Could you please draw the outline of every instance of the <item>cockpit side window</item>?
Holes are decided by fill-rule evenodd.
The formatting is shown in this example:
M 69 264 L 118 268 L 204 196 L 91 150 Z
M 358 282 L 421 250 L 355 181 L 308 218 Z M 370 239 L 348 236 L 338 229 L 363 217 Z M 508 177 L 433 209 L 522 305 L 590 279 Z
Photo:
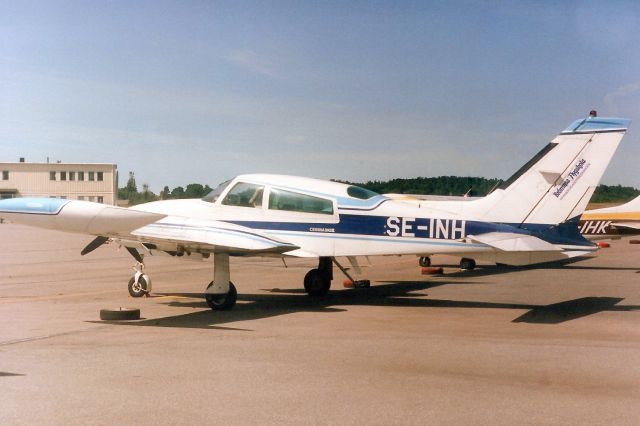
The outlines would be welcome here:
M 296 193 L 273 188 L 270 190 L 269 203 L 269 209 L 274 210 L 280 210 L 298 212 L 333 215 L 333 205 L 332 201 L 304 194 Z
M 211 191 L 201 199 L 205 201 L 213 203 L 217 200 L 222 193 L 227 187 L 230 184 L 231 180 L 229 180 L 222 183 L 217 187 Z
M 239 182 L 230 190 L 222 201 L 223 205 L 246 207 L 261 208 L 264 190 L 264 186 L 249 183 Z

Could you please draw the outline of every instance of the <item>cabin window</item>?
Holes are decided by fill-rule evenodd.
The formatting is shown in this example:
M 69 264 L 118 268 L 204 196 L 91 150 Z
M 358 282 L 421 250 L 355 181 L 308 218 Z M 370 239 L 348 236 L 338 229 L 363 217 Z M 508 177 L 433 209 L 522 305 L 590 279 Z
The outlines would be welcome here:
M 269 209 L 274 210 L 280 210 L 298 212 L 333 215 L 333 205 L 332 201 L 304 194 L 297 193 L 276 189 L 272 189 L 270 192 L 269 203 Z
M 355 186 L 348 186 L 347 191 L 348 195 L 355 198 L 366 200 L 374 197 L 380 195 L 375 192 L 361 187 Z
M 264 189 L 264 186 L 248 183 L 239 182 L 226 195 L 222 202 L 223 205 L 227 205 L 245 207 L 262 207 L 262 201 Z

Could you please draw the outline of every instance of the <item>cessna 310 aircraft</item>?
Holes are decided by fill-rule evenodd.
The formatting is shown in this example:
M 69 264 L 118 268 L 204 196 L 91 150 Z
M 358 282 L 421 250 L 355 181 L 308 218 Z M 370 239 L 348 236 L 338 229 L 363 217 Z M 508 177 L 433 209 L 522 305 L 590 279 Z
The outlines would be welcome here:
M 141 296 L 152 290 L 150 278 L 143 271 L 143 254 L 162 252 L 177 256 L 213 257 L 213 279 L 205 290 L 206 301 L 212 309 L 231 309 L 236 302 L 237 292 L 230 280 L 229 256 L 287 256 L 319 258 L 318 267 L 309 271 L 304 278 L 304 287 L 311 296 L 327 294 L 331 284 L 334 263 L 348 276 L 348 272 L 337 262 L 336 257 L 347 256 L 352 262 L 355 256 L 402 254 L 447 253 L 517 265 L 530 264 L 571 257 L 595 251 L 597 246 L 581 237 L 576 224 L 630 123 L 627 119 L 589 117 L 574 122 L 500 187 L 486 197 L 472 201 L 445 201 L 417 206 L 397 201 L 356 186 L 308 178 L 262 174 L 242 175 L 222 184 L 202 199 L 156 201 L 128 208 L 109 206 L 85 201 L 39 198 L 19 198 L 0 201 L 0 217 L 23 224 L 91 235 L 95 237 L 80 254 L 87 254 L 110 240 L 124 246 L 138 262 L 138 269 L 128 283 L 131 296 Z

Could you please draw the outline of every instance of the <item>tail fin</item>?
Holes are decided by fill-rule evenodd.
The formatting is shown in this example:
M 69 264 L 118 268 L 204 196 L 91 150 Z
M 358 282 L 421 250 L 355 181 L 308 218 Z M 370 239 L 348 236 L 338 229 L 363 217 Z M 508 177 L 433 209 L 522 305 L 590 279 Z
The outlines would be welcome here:
M 561 133 L 511 177 L 490 194 L 482 199 L 465 203 L 470 212 L 484 220 L 495 222 L 526 224 L 558 224 L 582 214 L 628 127 L 630 120 L 618 118 L 603 118 L 590 116 L 585 119 L 577 120 Z

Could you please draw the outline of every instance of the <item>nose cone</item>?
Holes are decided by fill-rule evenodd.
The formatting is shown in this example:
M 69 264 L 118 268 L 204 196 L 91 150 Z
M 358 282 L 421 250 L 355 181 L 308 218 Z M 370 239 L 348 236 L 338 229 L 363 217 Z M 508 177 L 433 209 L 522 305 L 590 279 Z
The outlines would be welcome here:
M 60 211 L 70 200 L 51 198 L 13 198 L 11 199 L 0 200 L 0 217 L 4 213 L 42 214 L 51 215 L 57 215 Z

